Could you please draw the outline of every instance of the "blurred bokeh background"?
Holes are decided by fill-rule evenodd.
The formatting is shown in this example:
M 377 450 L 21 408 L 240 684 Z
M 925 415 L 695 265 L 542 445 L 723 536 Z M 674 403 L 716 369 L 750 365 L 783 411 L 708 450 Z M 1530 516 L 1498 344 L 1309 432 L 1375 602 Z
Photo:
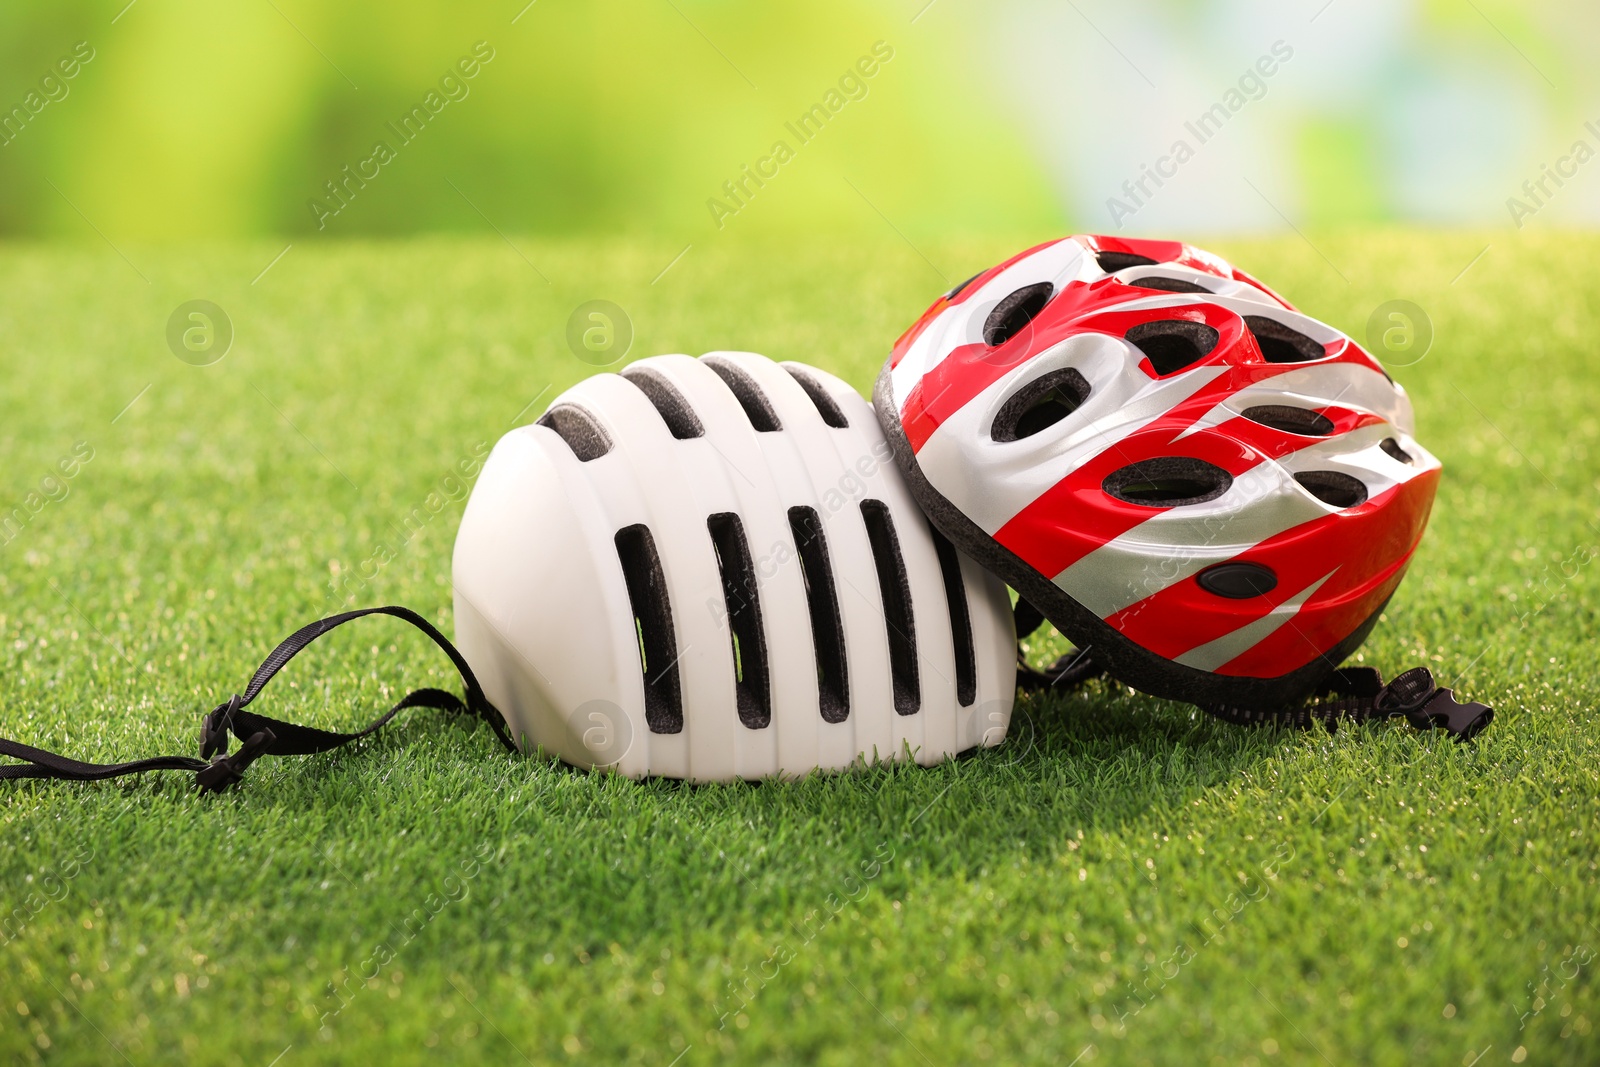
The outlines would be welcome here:
M 1589 54 L 1600 33 L 1600 8 L 1580 0 L 1153 0 L 1136 6 L 1104 0 L 837 0 L 755 5 L 723 0 L 503 0 L 321 4 L 300 0 L 73 0 L 0 6 L 0 236 L 154 240 L 287 235 L 314 239 L 438 232 L 647 233 L 691 243 L 727 230 L 828 232 L 889 225 L 909 237 L 1000 231 L 1232 232 L 1393 222 L 1538 227 L 1600 220 L 1600 187 L 1576 141 L 1600 150 L 1600 80 Z M 415 107 L 426 121 L 398 129 Z M 797 124 L 817 104 L 815 127 Z

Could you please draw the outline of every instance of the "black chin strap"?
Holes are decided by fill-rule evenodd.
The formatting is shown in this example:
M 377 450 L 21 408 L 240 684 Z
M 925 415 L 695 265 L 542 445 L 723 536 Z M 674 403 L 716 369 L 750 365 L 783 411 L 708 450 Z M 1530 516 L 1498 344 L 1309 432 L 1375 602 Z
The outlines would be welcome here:
M 376 732 L 404 708 L 428 707 L 485 718 L 508 751 L 518 751 L 499 713 L 488 701 L 464 657 L 442 633 L 416 612 L 401 606 L 385 606 L 348 611 L 304 626 L 277 646 L 256 671 L 242 695 L 237 693 L 207 714 L 201 724 L 201 757 L 163 756 L 112 764 L 86 763 L 0 737 L 0 753 L 26 762 L 0 766 L 0 779 L 37 778 L 74 781 L 95 781 L 155 770 L 181 770 L 195 773 L 197 785 L 203 790 L 220 792 L 241 779 L 245 769 L 261 755 L 298 755 L 328 751 Z M 276 720 L 244 710 L 291 659 L 323 634 L 354 620 L 374 613 L 400 618 L 423 632 L 448 655 L 464 683 L 465 701 L 444 690 L 425 688 L 411 692 L 375 721 L 358 731 L 343 733 Z M 243 743 L 235 753 L 228 755 L 230 732 Z
M 1427 667 L 1419 667 L 1403 672 L 1386 685 L 1376 668 L 1350 667 L 1334 671 L 1323 684 L 1313 702 L 1291 709 L 1266 711 L 1228 706 L 1203 706 L 1204 711 L 1238 725 L 1282 725 L 1306 728 L 1318 723 L 1333 732 L 1340 722 L 1357 723 L 1403 716 L 1417 729 L 1442 728 L 1459 741 L 1469 740 L 1493 721 L 1493 709 L 1479 702 L 1458 702 L 1452 689 L 1439 687 Z M 1025 690 L 1071 689 L 1104 672 L 1091 659 L 1092 648 L 1071 651 L 1041 671 L 1023 661 L 1019 647 L 1017 686 Z M 1045 620 L 1044 614 L 1023 598 L 1018 600 L 1013 611 L 1019 640 L 1035 631 Z
M 1439 687 L 1428 668 L 1418 667 L 1405 671 L 1385 685 L 1378 670 L 1368 667 L 1347 667 L 1334 671 L 1323 684 L 1315 702 L 1287 711 L 1263 711 L 1224 706 L 1206 706 L 1204 710 L 1228 722 L 1249 725 L 1277 724 L 1305 728 L 1319 723 L 1332 732 L 1342 720 L 1358 724 L 1377 719 L 1404 717 L 1417 729 L 1442 728 L 1459 741 L 1469 740 L 1493 721 L 1493 708 L 1478 702 L 1461 703 L 1450 688 Z

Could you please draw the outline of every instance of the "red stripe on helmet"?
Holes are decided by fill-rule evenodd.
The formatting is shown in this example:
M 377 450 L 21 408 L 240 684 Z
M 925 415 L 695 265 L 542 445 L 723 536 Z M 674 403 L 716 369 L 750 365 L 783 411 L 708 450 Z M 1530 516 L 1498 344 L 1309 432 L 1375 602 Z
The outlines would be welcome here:
M 1422 536 L 1438 483 L 1437 469 L 1423 472 L 1349 510 L 1326 515 L 1277 534 L 1238 554 L 1229 562 L 1250 562 L 1271 568 L 1279 584 L 1267 595 L 1233 601 L 1206 591 L 1192 575 L 1113 614 L 1105 620 L 1130 640 L 1170 660 L 1260 619 L 1332 570 L 1335 562 L 1338 568 L 1284 627 L 1302 633 L 1301 642 L 1276 643 L 1294 662 L 1263 655 L 1254 676 L 1274 677 L 1295 669 L 1338 643 L 1371 613 L 1353 615 L 1374 591 L 1395 580 L 1394 561 L 1408 559 Z M 1248 673 L 1224 669 L 1221 673 Z

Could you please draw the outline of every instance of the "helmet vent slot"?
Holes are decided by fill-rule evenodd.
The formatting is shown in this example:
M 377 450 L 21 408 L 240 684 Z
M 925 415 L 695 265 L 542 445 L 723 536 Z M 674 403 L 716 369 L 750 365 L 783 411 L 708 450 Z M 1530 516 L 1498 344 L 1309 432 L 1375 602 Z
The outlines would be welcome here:
M 603 456 L 609 452 L 612 446 L 610 438 L 598 421 L 587 411 L 575 405 L 561 404 L 550 408 L 537 420 L 537 424 L 554 430 L 580 461 L 587 462 Z
M 651 732 L 668 734 L 682 732 L 683 715 L 679 669 L 672 615 L 664 575 L 651 533 L 645 525 L 637 524 L 619 530 L 614 537 L 632 609 L 644 687 L 646 721 Z
M 983 327 L 984 343 L 992 347 L 1002 344 L 1024 330 L 1044 308 L 1054 294 L 1055 288 L 1050 282 L 1041 282 L 1019 288 L 1001 300 L 989 313 Z
M 771 719 L 770 684 L 768 662 L 754 566 L 740 518 L 735 513 L 717 513 L 708 517 L 708 529 L 716 552 L 730 632 L 738 716 L 746 728 L 759 729 L 769 726 Z
M 1300 471 L 1294 475 L 1296 481 L 1305 489 L 1324 503 L 1336 508 L 1345 509 L 1358 506 L 1368 498 L 1368 490 L 1364 483 L 1351 475 L 1331 470 Z
M 1253 336 L 1266 361 L 1273 363 L 1292 363 L 1305 362 L 1326 358 L 1327 352 L 1323 345 L 1314 339 L 1274 319 L 1262 316 L 1245 316 L 1244 321 Z
M 974 275 L 950 289 L 941 298 L 947 301 L 953 300 L 970 286 L 972 282 L 976 281 L 984 272 L 980 271 L 979 273 Z
M 1157 264 L 1156 260 L 1138 254 L 1112 251 L 1100 251 L 1095 254 L 1096 260 L 1101 269 L 1109 274 L 1134 266 L 1148 266 Z
M 703 437 L 704 429 L 697 416 L 684 398 L 665 376 L 654 370 L 645 368 L 630 368 L 622 371 L 622 377 L 638 388 L 649 400 L 659 413 L 674 438 L 682 440 Z
M 760 432 L 773 432 L 781 430 L 781 424 L 769 401 L 753 378 L 742 369 L 730 362 L 719 359 L 708 359 L 703 362 L 725 382 L 738 400 L 753 428 Z
M 1196 576 L 1197 583 L 1209 592 L 1228 599 L 1242 600 L 1264 595 L 1276 588 L 1278 581 L 1276 574 L 1266 566 L 1250 562 L 1226 562 L 1205 569 Z
M 956 670 L 956 691 L 959 704 L 964 707 L 972 706 L 976 698 L 976 659 L 971 617 L 959 556 L 953 544 L 930 525 L 930 531 L 937 555 L 943 579 L 952 630 L 954 658 Z
M 920 690 L 909 580 L 888 506 L 880 500 L 863 500 L 860 507 L 875 563 L 887 636 L 895 711 L 901 715 L 912 715 L 920 709 Z
M 1311 409 L 1285 405 L 1260 405 L 1244 409 L 1241 414 L 1248 420 L 1285 432 L 1306 436 L 1326 436 L 1335 430 L 1333 422 L 1324 415 Z
M 1028 383 L 1004 403 L 997 414 L 991 429 L 991 438 L 998 442 L 1011 442 L 1037 434 L 1071 414 L 1086 401 L 1090 393 L 1090 386 L 1079 371 L 1073 368 L 1062 368 L 1044 374 Z
M 1109 495 L 1124 502 L 1147 507 L 1170 507 L 1202 503 L 1220 497 L 1231 486 L 1232 476 L 1220 467 L 1192 457 L 1162 457 L 1131 464 L 1114 471 L 1103 480 L 1102 489 Z
M 849 708 L 843 624 L 824 533 L 818 513 L 812 507 L 796 506 L 787 511 L 800 563 L 813 636 L 821 717 L 825 722 L 840 723 L 848 718 Z
M 1168 319 L 1138 324 L 1127 331 L 1126 339 L 1137 347 L 1150 361 L 1157 375 L 1164 376 L 1180 371 L 1209 355 L 1218 342 L 1220 336 L 1217 330 L 1207 324 L 1184 319 Z
M 1129 280 L 1126 284 L 1141 288 L 1178 293 L 1212 294 L 1212 290 L 1190 280 L 1166 276 L 1147 276 Z
M 820 381 L 813 375 L 792 365 L 785 365 L 784 369 L 791 375 L 807 394 L 826 425 L 833 428 L 847 428 L 849 424 L 846 416 Z
M 1392 458 L 1402 463 L 1413 465 L 1414 461 L 1410 454 L 1403 449 L 1395 438 L 1389 437 L 1382 440 L 1379 445 L 1380 449 Z

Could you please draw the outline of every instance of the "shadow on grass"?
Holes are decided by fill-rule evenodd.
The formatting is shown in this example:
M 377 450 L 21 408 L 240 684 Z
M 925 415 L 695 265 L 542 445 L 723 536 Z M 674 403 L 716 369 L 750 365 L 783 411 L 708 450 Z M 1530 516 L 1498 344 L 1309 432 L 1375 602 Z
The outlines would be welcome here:
M 1111 834 L 1154 811 L 1175 811 L 1300 743 L 1293 732 L 1231 727 L 1183 707 L 1097 683 L 1083 693 L 1020 700 L 1007 742 L 926 768 L 908 762 L 878 763 L 789 782 L 691 784 L 665 779 L 640 781 L 492 752 L 487 732 L 444 720 L 414 720 L 370 748 L 280 765 L 266 781 L 255 780 L 237 803 L 239 817 L 322 823 L 326 846 L 348 854 L 351 872 L 415 873 L 420 884 L 465 842 L 493 841 L 499 872 L 515 888 L 503 906 L 527 921 L 558 924 L 579 941 L 593 944 L 677 928 L 736 927 L 822 899 L 865 858 L 894 854 L 879 883 L 888 892 L 927 874 L 968 878 L 1023 854 L 1039 860 L 1062 851 L 1068 838 L 1096 831 Z M 331 817 L 355 809 L 360 818 Z

